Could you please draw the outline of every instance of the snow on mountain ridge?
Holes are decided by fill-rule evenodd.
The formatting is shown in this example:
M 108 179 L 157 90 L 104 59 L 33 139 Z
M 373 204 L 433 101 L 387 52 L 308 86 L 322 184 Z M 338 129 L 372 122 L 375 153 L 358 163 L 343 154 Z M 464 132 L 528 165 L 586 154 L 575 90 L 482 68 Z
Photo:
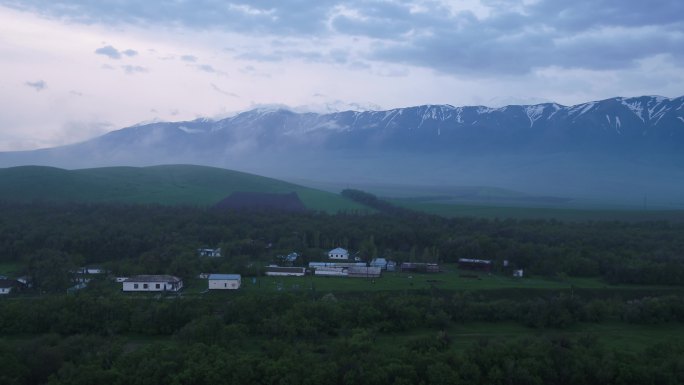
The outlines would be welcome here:
M 632 99 L 623 99 L 625 98 L 621 99 L 621 104 L 628 108 L 631 111 L 643 122 L 645 122 L 643 115 L 644 108 L 643 107 L 638 100 Z M 626 101 L 628 100 L 633 100 L 630 102 Z
M 525 110 L 527 116 L 530 121 L 530 127 L 532 127 L 535 121 L 542 117 L 545 108 L 544 105 L 539 104 L 541 105 L 527 106 L 526 106 L 524 110 Z

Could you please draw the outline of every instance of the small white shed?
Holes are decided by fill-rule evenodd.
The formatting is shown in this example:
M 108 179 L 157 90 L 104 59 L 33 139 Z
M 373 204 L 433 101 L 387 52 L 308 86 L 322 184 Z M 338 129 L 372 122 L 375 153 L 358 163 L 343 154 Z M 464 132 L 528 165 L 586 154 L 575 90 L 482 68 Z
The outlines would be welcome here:
M 237 274 L 210 274 L 208 277 L 208 289 L 213 290 L 219 289 L 224 290 L 238 289 L 241 285 L 241 275 Z

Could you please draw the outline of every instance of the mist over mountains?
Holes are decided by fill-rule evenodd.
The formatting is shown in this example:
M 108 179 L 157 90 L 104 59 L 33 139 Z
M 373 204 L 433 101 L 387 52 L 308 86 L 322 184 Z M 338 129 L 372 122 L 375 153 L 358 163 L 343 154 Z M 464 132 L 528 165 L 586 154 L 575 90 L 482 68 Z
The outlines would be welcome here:
M 0 167 L 31 164 L 73 168 L 125 165 L 138 166 L 185 163 L 222 167 L 285 179 L 318 181 L 353 187 L 375 184 L 461 186 L 488 186 L 512 189 L 530 194 L 563 196 L 575 199 L 638 206 L 646 201 L 655 206 L 684 208 L 684 97 L 672 98 L 643 96 L 634 98 L 614 98 L 571 106 L 550 103 L 533 105 L 514 105 L 497 108 L 474 106 L 427 105 L 382 111 L 348 111 L 324 114 L 295 112 L 285 109 L 255 109 L 221 120 L 198 119 L 193 121 L 154 123 L 124 128 L 81 143 L 41 150 L 0 153 Z

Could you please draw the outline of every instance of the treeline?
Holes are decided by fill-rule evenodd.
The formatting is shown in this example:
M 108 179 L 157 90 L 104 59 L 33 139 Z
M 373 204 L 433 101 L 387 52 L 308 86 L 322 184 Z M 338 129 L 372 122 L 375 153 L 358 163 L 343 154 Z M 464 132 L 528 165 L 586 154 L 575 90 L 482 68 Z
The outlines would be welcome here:
M 0 341 L 0 384 L 153 384 L 168 383 L 191 384 L 384 384 L 388 383 L 409 384 L 675 384 L 684 382 L 681 362 L 684 346 L 676 343 L 656 346 L 633 354 L 605 348 L 600 337 L 575 333 L 569 338 L 558 331 L 581 322 L 609 322 L 667 323 L 684 321 L 684 301 L 675 295 L 637 300 L 599 300 L 547 293 L 543 297 L 502 300 L 477 298 L 474 294 L 434 292 L 404 294 L 372 293 L 350 295 L 271 294 L 239 294 L 227 297 L 179 298 L 154 299 L 119 295 L 104 297 L 90 289 L 77 295 L 30 300 L 0 300 L 0 329 L 5 339 Z M 553 328 L 552 337 L 493 339 L 483 338 L 466 348 L 455 348 L 456 338 L 448 333 L 456 324 L 475 321 L 489 323 L 494 329 L 499 321 L 513 321 L 537 328 Z
M 537 329 L 563 329 L 582 323 L 625 322 L 634 324 L 655 325 L 684 322 L 684 298 L 680 295 L 643 296 L 632 299 L 611 298 L 607 299 L 572 296 L 566 293 L 545 292 L 531 293 L 516 299 L 483 299 L 469 293 L 416 293 L 412 294 L 378 293 L 353 294 L 345 298 L 338 298 L 333 295 L 287 294 L 240 295 L 230 299 L 186 297 L 154 299 L 110 293 L 106 296 L 99 295 L 96 290 L 88 289 L 87 294 L 75 296 L 54 296 L 23 301 L 15 300 L 0 301 L 0 329 L 4 335 L 17 335 L 55 333 L 66 335 L 85 333 L 107 336 L 121 334 L 170 335 L 184 331 L 190 336 L 199 332 L 188 330 L 202 324 L 207 318 L 218 317 L 226 324 L 233 325 L 237 339 L 241 333 L 269 338 L 315 341 L 344 334 L 345 330 L 364 328 L 383 333 L 399 333 L 422 328 L 442 330 L 454 324 L 469 322 L 511 322 Z M 212 332 L 207 331 L 202 335 L 201 340 L 214 338 Z
M 323 258 L 327 250 L 340 246 L 359 252 L 359 256 L 369 259 L 378 256 L 398 261 L 433 262 L 454 262 L 461 258 L 491 259 L 499 269 L 505 260 L 532 275 L 593 277 L 600 276 L 613 283 L 665 284 L 678 285 L 684 282 L 684 225 L 679 223 L 655 222 L 633 223 L 609 222 L 568 223 L 545 220 L 491 220 L 468 218 L 449 219 L 403 210 L 400 215 L 382 213 L 367 215 L 344 213 L 333 215 L 312 212 L 288 213 L 273 211 L 227 211 L 205 208 L 144 205 L 88 204 L 0 203 L 0 262 L 18 262 L 30 268 L 28 272 L 48 291 L 63 287 L 68 277 L 63 272 L 69 268 L 86 264 L 103 264 L 118 274 L 166 273 L 188 277 L 203 271 L 229 271 L 249 275 L 258 274 L 261 267 L 278 255 L 297 251 L 304 256 L 297 263 L 303 264 Z M 195 250 L 201 247 L 221 247 L 224 258 L 200 258 Z

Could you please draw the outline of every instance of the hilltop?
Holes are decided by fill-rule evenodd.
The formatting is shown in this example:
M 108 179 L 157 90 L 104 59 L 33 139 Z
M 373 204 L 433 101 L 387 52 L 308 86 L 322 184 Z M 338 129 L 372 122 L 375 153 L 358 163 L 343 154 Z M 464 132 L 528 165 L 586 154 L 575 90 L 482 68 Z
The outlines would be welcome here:
M 357 210 L 363 207 L 336 194 L 305 187 L 271 178 L 219 168 L 188 165 L 166 165 L 145 167 L 112 167 L 71 170 L 41 166 L 24 166 L 0 169 L 0 200 L 11 201 L 94 202 L 114 202 L 151 204 L 213 206 L 234 192 L 271 193 L 296 193 L 307 209 L 335 212 L 342 210 Z

